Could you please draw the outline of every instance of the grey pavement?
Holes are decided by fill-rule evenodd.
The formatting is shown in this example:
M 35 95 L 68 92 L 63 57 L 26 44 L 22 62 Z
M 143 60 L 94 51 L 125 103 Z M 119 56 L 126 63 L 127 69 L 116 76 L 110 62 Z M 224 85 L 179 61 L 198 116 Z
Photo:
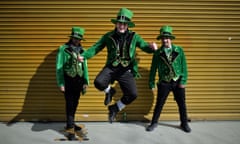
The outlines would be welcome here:
M 88 136 L 91 140 L 82 142 L 76 141 L 55 141 L 55 139 L 64 138 L 64 135 L 60 132 L 64 126 L 64 122 L 50 122 L 46 123 L 32 122 L 18 122 L 11 125 L 6 125 L 4 122 L 0 123 L 0 144 L 64 144 L 68 143 L 73 144 L 77 143 L 88 144 L 240 144 L 240 121 L 193 121 L 189 124 L 192 130 L 192 133 L 186 133 L 182 131 L 179 127 L 179 121 L 160 121 L 158 127 L 154 131 L 150 132 L 145 131 L 145 128 L 148 123 L 140 122 L 115 122 L 111 124 L 107 122 L 83 122 L 80 124 L 84 124 L 88 130 Z

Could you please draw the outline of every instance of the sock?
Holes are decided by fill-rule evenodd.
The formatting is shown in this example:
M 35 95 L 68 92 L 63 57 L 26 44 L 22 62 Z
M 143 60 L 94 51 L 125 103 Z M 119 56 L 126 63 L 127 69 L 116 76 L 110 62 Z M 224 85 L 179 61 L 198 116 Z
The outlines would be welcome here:
M 111 88 L 109 84 L 108 87 L 103 91 L 106 93 L 108 93 L 109 92 Z
M 126 105 L 121 102 L 121 101 L 120 99 L 117 103 L 117 105 L 119 109 L 119 111 L 120 111 L 126 107 Z

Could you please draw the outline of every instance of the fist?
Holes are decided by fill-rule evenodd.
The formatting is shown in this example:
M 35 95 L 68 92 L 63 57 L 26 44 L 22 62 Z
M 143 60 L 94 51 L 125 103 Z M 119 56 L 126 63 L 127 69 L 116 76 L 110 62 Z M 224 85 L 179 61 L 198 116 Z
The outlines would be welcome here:
M 157 44 L 154 42 L 150 42 L 152 43 L 149 43 L 151 49 L 155 51 L 158 49 Z
M 78 56 L 77 58 L 79 62 L 83 62 L 84 61 L 84 57 L 79 55 Z
M 60 91 L 64 93 L 65 92 L 65 88 L 66 87 L 62 86 L 58 89 L 60 89 Z
M 186 86 L 181 84 L 180 83 L 179 88 L 185 88 Z

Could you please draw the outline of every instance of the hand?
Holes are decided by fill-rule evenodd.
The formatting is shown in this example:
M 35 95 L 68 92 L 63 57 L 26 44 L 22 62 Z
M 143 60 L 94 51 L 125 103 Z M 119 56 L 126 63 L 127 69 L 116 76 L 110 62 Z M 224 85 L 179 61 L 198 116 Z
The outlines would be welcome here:
M 84 84 L 83 87 L 83 89 L 87 89 L 88 85 L 86 84 Z
M 180 88 L 185 88 L 185 85 L 180 84 L 179 87 Z
M 66 87 L 62 86 L 58 88 L 60 88 L 60 91 L 64 93 L 65 92 L 65 88 Z
M 83 62 L 84 61 L 84 57 L 80 55 L 79 54 L 77 58 L 79 62 Z
M 149 46 L 152 50 L 156 51 L 158 48 L 156 43 L 155 42 L 151 42 L 150 44 L 149 42 Z
M 86 92 L 86 90 L 88 86 L 89 85 L 85 84 L 83 86 L 82 94 L 84 95 Z

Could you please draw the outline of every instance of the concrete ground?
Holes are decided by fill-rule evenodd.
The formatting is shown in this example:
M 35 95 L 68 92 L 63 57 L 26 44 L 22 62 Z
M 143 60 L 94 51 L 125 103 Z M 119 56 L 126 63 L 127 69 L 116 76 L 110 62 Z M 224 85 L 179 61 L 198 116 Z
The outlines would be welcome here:
M 21 122 L 15 123 L 11 125 L 7 125 L 4 123 L 0 123 L 0 144 L 64 144 L 69 143 L 73 144 L 77 143 L 88 144 L 240 144 L 240 121 L 194 121 L 189 124 L 192 129 L 192 133 L 186 133 L 179 129 L 179 121 L 161 121 L 158 126 L 154 131 L 150 132 L 146 132 L 145 129 L 147 123 L 141 122 L 129 122 L 125 123 L 117 122 L 111 124 L 107 122 L 84 122 L 81 124 L 85 124 L 88 130 L 88 136 L 91 140 L 82 142 L 76 141 L 54 141 L 57 139 L 64 138 L 64 135 L 60 131 L 64 128 L 64 123 L 58 122 L 43 123 L 33 122 Z

